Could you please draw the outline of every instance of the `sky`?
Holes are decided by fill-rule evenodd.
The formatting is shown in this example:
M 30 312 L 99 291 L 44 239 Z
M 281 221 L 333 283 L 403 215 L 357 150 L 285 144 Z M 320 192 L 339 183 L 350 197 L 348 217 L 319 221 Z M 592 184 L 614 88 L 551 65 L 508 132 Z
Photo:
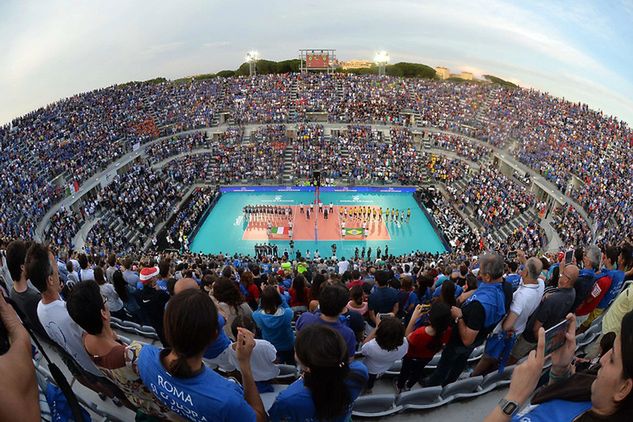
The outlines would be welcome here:
M 303 0 L 285 1 L 275 0 L 191 1 L 135 0 L 83 1 L 61 0 L 0 0 L 0 124 L 61 98 L 131 80 L 145 80 L 160 76 L 170 79 L 237 68 L 248 50 L 258 50 L 262 58 L 273 60 L 296 58 L 300 48 L 334 48 L 340 60 L 360 59 L 371 60 L 377 50 L 388 50 L 392 62 L 407 61 L 447 67 L 453 72 L 472 71 L 475 75 L 490 74 L 573 101 L 583 103 L 633 124 L 633 0 L 579 0 L 575 1 L 427 0 Z

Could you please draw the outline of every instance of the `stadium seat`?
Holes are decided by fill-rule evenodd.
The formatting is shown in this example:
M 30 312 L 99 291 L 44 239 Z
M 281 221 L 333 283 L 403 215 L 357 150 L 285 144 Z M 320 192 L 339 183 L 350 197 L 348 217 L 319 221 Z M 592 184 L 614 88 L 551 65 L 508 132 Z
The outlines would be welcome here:
M 273 384 L 274 392 L 264 393 L 260 395 L 266 411 L 268 412 L 272 406 L 277 396 L 289 386 L 281 384 Z
M 485 345 L 486 344 L 484 344 L 477 347 L 472 351 L 470 357 L 469 355 L 468 362 L 471 363 L 477 361 L 482 357 L 484 351 Z
M 120 340 L 127 345 L 131 344 L 132 341 L 128 338 L 121 335 L 117 335 L 118 339 Z
M 446 401 L 462 398 L 472 397 L 483 394 L 478 390 L 483 380 L 483 376 L 478 376 L 476 377 L 471 377 L 456 381 L 445 386 L 442 391 L 441 396 Z
M 403 393 L 396 399 L 395 407 L 402 407 L 406 409 L 415 409 L 419 410 L 424 409 L 428 409 L 441 406 L 446 402 L 441 399 L 442 386 L 433 386 L 414 390 Z
M 389 416 L 402 410 L 402 406 L 395 406 L 395 394 L 369 394 L 371 395 L 361 396 L 355 401 L 353 405 L 352 415 L 357 417 L 374 418 Z
M 441 358 L 441 352 L 433 356 L 433 357 L 429 363 L 425 366 L 425 369 L 433 369 L 437 368 L 438 363 Z
M 292 382 L 299 377 L 299 371 L 297 367 L 292 365 L 280 364 L 275 365 L 278 367 L 280 371 L 278 376 L 275 378 L 275 382 L 278 382 L 282 384 L 287 384 Z
M 584 336 L 581 340 L 577 339 L 576 342 L 577 343 L 576 348 L 577 350 L 581 349 L 590 344 L 601 334 L 601 324 L 597 325 L 591 325 L 588 330 L 584 334 Z
M 495 389 L 501 386 L 509 384 L 515 365 L 513 365 L 504 368 L 503 372 L 495 371 L 485 376 L 484 377 L 480 385 L 481 393 L 485 393 Z
M 139 328 L 134 330 L 138 335 L 155 340 L 159 340 L 159 338 L 154 328 L 150 326 L 142 326 Z
M 398 360 L 394 362 L 394 364 L 383 374 L 392 376 L 397 375 L 399 375 L 401 370 L 402 364 L 402 360 Z

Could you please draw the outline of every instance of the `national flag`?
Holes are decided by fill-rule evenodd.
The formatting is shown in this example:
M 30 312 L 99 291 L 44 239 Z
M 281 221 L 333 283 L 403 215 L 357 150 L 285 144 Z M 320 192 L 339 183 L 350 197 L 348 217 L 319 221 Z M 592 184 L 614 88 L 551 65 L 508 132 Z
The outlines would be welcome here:
M 273 234 L 282 234 L 287 233 L 287 228 L 282 226 L 275 226 L 277 227 L 272 227 L 271 232 Z
M 78 192 L 79 188 L 79 185 L 77 181 L 76 180 L 74 181 L 68 185 L 69 194 L 75 193 Z
M 345 228 L 344 231 L 345 231 L 345 235 L 350 236 L 359 236 L 363 234 L 363 229 L 361 228 Z

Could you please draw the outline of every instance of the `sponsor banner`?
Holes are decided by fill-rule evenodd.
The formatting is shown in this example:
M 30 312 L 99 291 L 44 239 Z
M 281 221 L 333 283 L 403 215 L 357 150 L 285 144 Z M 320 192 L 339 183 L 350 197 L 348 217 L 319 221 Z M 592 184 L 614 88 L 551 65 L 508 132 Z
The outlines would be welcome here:
M 315 188 L 312 186 L 294 186 L 290 187 L 286 186 L 222 186 L 219 190 L 224 193 L 227 192 L 314 192 Z M 384 187 L 362 186 L 349 187 L 341 186 L 320 187 L 320 192 L 342 192 L 359 193 L 368 192 L 391 193 L 412 193 L 416 191 L 416 187 Z
M 412 193 L 416 191 L 416 187 L 384 187 L 362 186 L 357 186 L 353 187 L 321 187 L 321 192 L 356 192 L 360 193 L 365 192 L 396 193 Z
M 219 191 L 223 193 L 230 192 L 313 192 L 315 188 L 308 186 L 289 187 L 285 186 L 222 186 Z

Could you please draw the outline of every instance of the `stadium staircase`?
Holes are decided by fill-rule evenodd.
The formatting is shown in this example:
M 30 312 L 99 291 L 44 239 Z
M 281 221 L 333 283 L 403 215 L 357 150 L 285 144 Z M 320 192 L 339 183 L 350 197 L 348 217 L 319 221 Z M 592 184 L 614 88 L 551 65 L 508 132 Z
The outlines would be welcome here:
M 427 133 L 423 136 L 422 143 L 424 147 L 424 148 L 428 150 L 432 148 L 431 140 L 430 139 Z
M 341 104 L 343 101 L 344 97 L 344 93 L 343 84 L 341 79 L 337 79 L 336 86 L 337 99 L 336 100 L 338 104 Z
M 519 227 L 526 227 L 529 223 L 537 221 L 537 214 L 536 210 L 532 206 L 529 209 L 522 213 L 518 216 L 511 220 L 506 224 L 494 230 L 491 234 L 492 238 L 496 241 L 500 243 L 504 243 L 511 234 Z
M 423 185 L 427 186 L 432 184 L 433 182 L 429 169 L 427 165 L 423 165 L 420 169 L 421 176 L 420 177 L 420 181 L 421 179 Z M 423 162 L 427 162 L 426 158 L 429 154 L 430 153 L 424 151 L 420 151 L 421 157 Z
M 235 120 L 227 105 L 227 98 L 232 98 L 231 94 L 227 92 L 228 88 L 226 85 L 227 81 L 223 82 L 219 98 L 217 100 L 220 105 L 221 109 L 220 108 L 220 113 L 227 113 L 228 116 L 225 122 L 230 126 L 235 125 Z
M 488 94 L 486 98 L 478 109 L 475 114 L 475 121 L 478 125 L 485 126 L 491 122 L 487 116 L 488 112 L 490 109 L 490 105 L 493 99 L 494 95 L 494 91 L 491 90 Z
M 297 80 L 298 79 L 294 78 L 290 90 L 290 103 L 288 107 L 289 113 L 289 122 L 299 122 L 299 116 L 296 107 L 297 102 L 298 98 L 298 85 Z
M 292 146 L 290 144 L 283 150 L 284 159 L 283 166 L 284 168 L 283 173 L 282 180 L 285 185 L 291 184 L 293 180 L 295 172 L 295 152 Z

